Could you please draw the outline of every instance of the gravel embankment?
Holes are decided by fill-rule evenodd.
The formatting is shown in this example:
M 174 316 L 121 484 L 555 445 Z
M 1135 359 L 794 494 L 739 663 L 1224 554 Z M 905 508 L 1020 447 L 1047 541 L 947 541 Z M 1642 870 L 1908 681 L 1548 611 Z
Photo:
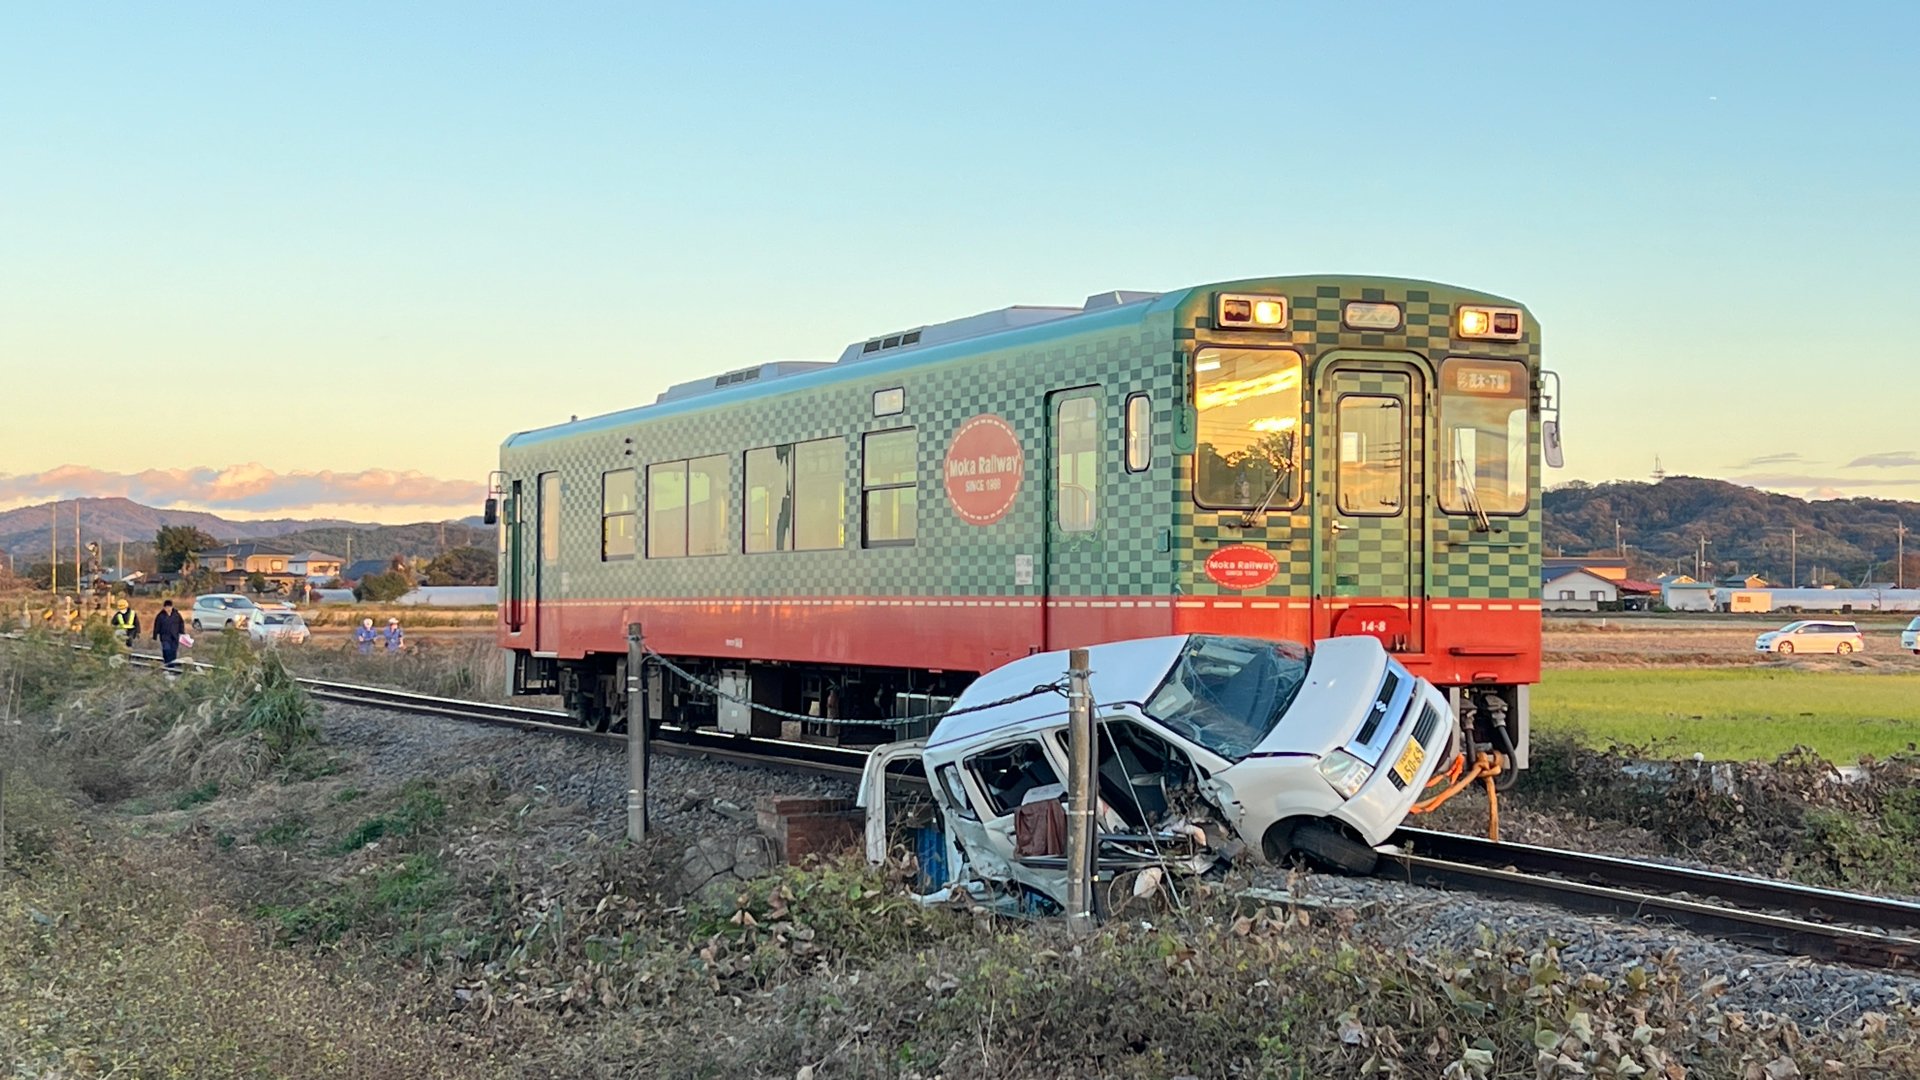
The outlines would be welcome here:
M 1722 1008 L 1781 1014 L 1807 1027 L 1838 1028 L 1902 998 L 1920 1002 L 1920 979 L 1757 952 L 1668 927 L 1386 881 L 1308 874 L 1296 879 L 1302 896 L 1354 908 L 1354 934 L 1424 955 L 1478 949 L 1483 925 L 1505 941 L 1529 950 L 1558 940 L 1562 964 L 1573 974 L 1589 971 L 1615 979 L 1634 966 L 1651 967 L 1670 951 L 1691 991 L 1717 976 L 1726 976 Z M 616 742 L 529 735 L 481 724 L 328 703 L 318 722 L 330 743 L 361 756 L 372 783 L 398 783 L 414 777 L 447 775 L 478 766 L 493 769 L 514 792 L 543 794 L 555 805 L 577 805 L 595 833 L 613 839 L 624 830 L 626 778 L 624 748 Z M 652 822 L 664 834 L 685 838 L 750 830 L 743 817 L 762 796 L 852 797 L 850 781 L 675 755 L 658 755 L 654 760 Z M 1286 875 L 1269 871 L 1256 876 L 1257 886 L 1285 893 Z
M 1614 917 L 1582 915 L 1543 905 L 1484 897 L 1383 880 L 1305 874 L 1296 880 L 1303 896 L 1356 908 L 1355 934 L 1423 955 L 1480 949 L 1482 925 L 1493 931 L 1498 939 L 1530 951 L 1556 940 L 1562 965 L 1572 975 L 1589 971 L 1615 980 L 1633 966 L 1651 968 L 1670 951 L 1690 993 L 1720 975 L 1727 979 L 1719 1005 L 1724 1009 L 1786 1016 L 1806 1028 L 1838 1029 L 1903 999 L 1920 1003 L 1920 977 L 1828 964 L 1747 949 L 1666 926 Z M 1257 884 L 1284 892 L 1288 885 L 1283 875 L 1267 874 Z
M 363 753 L 370 782 L 384 784 L 425 776 L 442 776 L 478 766 L 495 770 L 506 787 L 519 793 L 541 793 L 554 805 L 578 805 L 596 833 L 612 838 L 625 832 L 627 769 L 624 746 L 618 742 L 521 733 L 509 728 L 328 702 L 317 722 L 330 744 Z M 727 763 L 697 757 L 655 753 L 651 770 L 650 825 L 669 835 L 695 836 L 720 828 L 740 829 L 742 820 L 715 807 L 720 802 L 749 815 L 760 798 L 775 795 L 851 799 L 854 783 L 835 778 Z

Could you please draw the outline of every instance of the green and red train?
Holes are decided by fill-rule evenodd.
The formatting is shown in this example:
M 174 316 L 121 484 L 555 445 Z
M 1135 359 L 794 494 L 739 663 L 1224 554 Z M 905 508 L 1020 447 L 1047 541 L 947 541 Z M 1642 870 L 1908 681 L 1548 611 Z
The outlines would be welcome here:
M 978 674 L 1028 653 L 1133 637 L 1201 631 L 1307 641 L 1348 634 L 1374 635 L 1408 668 L 1448 691 L 1470 737 L 1525 762 L 1529 689 L 1540 675 L 1540 460 L 1543 433 L 1556 440 L 1537 324 L 1523 306 L 1496 296 L 1432 282 L 1364 276 L 1291 276 L 1230 281 L 1163 293 L 1099 293 L 1081 307 L 1016 307 L 857 341 L 834 363 L 769 363 L 675 386 L 650 405 L 517 434 L 505 440 L 493 486 L 501 521 L 500 645 L 511 652 L 515 692 L 560 695 L 581 720 L 601 727 L 625 713 L 626 626 L 640 623 L 648 647 L 728 695 L 817 720 L 821 736 L 873 729 L 834 721 L 903 719 L 937 710 Z M 735 708 L 698 683 L 653 679 L 650 719 L 762 735 L 781 733 L 776 714 Z

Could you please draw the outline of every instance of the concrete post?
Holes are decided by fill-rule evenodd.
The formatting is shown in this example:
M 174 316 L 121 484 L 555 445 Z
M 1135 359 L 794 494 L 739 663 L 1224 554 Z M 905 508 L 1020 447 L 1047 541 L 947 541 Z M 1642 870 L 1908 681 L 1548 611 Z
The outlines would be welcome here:
M 1094 727 L 1089 689 L 1088 652 L 1084 648 L 1070 651 L 1068 679 L 1069 723 L 1068 727 L 1069 759 L 1066 861 L 1068 874 L 1066 906 L 1069 928 L 1077 933 L 1089 933 L 1094 926 L 1092 881 L 1096 855 L 1094 829 L 1095 771 Z
M 627 727 L 627 749 L 629 780 L 627 799 L 627 833 L 629 840 L 637 842 L 645 839 L 648 831 L 647 801 L 648 797 L 649 754 L 643 637 L 641 623 L 629 623 L 627 629 L 628 651 L 626 677 Z

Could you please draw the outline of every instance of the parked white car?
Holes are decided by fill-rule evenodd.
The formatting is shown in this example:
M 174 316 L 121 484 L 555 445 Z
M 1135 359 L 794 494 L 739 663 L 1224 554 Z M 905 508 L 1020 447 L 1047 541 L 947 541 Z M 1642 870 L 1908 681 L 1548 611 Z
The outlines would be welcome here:
M 1920 616 L 1916 616 L 1901 633 L 1901 647 L 1920 656 Z
M 309 639 L 310 632 L 301 615 L 296 611 L 273 609 L 263 609 L 249 620 L 248 629 L 250 639 L 256 643 L 269 644 L 303 644 Z
M 1090 648 L 1091 688 L 1097 705 L 1100 860 L 1107 867 L 1166 865 L 1200 873 L 1248 848 L 1272 863 L 1296 856 L 1355 873 L 1372 870 L 1379 845 L 1399 826 L 1437 771 L 1447 768 L 1458 752 L 1457 724 L 1443 694 L 1394 660 L 1373 637 L 1337 637 L 1309 649 L 1296 643 L 1209 635 L 1182 635 L 1111 643 Z M 980 895 L 1037 893 L 1059 903 L 1065 895 L 1065 857 L 1035 848 L 1036 818 L 1058 815 L 1068 763 L 1066 698 L 1047 693 L 940 721 L 928 738 L 879 748 L 870 760 L 861 798 L 871 814 L 883 794 L 888 764 L 919 756 L 957 859 L 949 859 L 949 885 Z M 980 677 L 955 703 L 954 710 L 1000 700 L 1061 679 L 1069 654 L 1054 652 L 1023 658 Z
M 245 629 L 252 618 L 261 610 L 253 600 L 238 594 L 206 594 L 194 599 L 189 621 L 193 630 L 218 629 Z
M 1851 622 L 1803 620 L 1790 623 L 1776 630 L 1760 634 L 1756 639 L 1756 651 L 1784 655 L 1799 653 L 1817 653 L 1850 654 L 1864 649 L 1864 639 L 1856 624 Z

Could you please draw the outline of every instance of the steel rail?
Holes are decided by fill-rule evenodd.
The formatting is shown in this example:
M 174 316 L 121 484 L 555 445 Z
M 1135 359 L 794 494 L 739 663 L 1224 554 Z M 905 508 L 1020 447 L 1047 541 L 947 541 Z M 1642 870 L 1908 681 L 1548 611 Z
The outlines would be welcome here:
M 1725 940 L 1765 950 L 1871 967 L 1907 970 L 1920 969 L 1920 937 L 1901 932 L 1920 929 L 1920 904 L 1760 878 L 1415 829 L 1401 829 L 1390 840 L 1402 850 L 1383 856 L 1375 876 L 1547 903 L 1572 910 L 1663 920 Z

